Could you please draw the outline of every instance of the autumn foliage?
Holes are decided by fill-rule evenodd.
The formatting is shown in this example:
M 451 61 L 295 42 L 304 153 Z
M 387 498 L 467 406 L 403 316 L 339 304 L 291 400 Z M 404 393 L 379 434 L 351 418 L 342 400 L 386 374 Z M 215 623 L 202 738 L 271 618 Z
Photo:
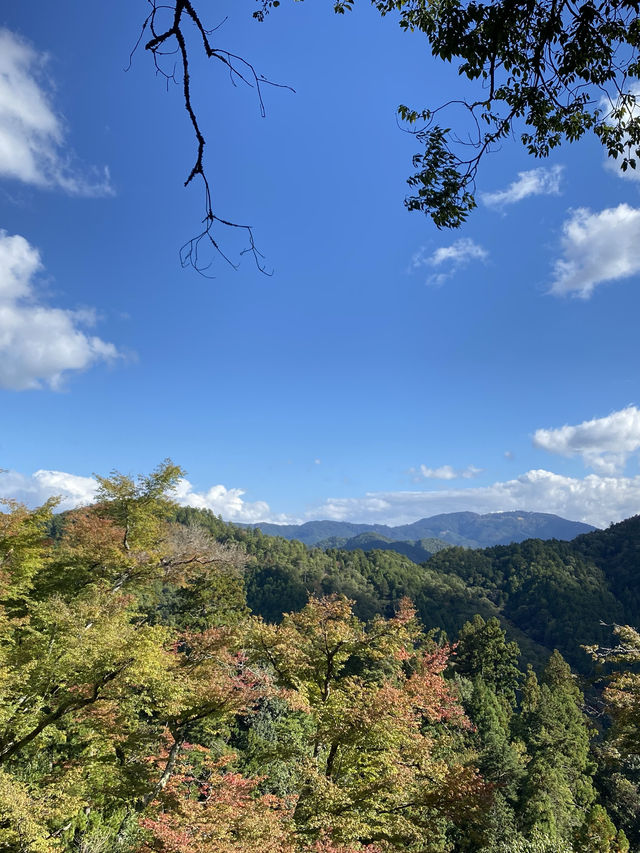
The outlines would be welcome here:
M 390 617 L 358 618 L 352 601 L 341 595 L 311 595 L 305 606 L 273 625 L 249 614 L 243 594 L 242 551 L 237 544 L 217 540 L 202 529 L 169 523 L 170 494 L 182 471 L 168 461 L 147 477 L 134 480 L 118 473 L 100 479 L 99 503 L 56 518 L 53 503 L 34 511 L 9 503 L 0 514 L 0 853 L 47 853 L 385 853 L 501 850 L 506 843 L 519 850 L 536 833 L 562 831 L 563 840 L 606 838 L 610 853 L 626 844 L 594 797 L 587 755 L 591 735 L 580 710 L 581 696 L 559 654 L 550 664 L 548 682 L 540 687 L 531 673 L 516 711 L 520 674 L 500 626 L 480 619 L 464 627 L 460 674 L 455 674 L 456 649 L 423 629 L 408 598 L 398 601 Z M 605 695 L 615 712 L 617 747 L 627 746 L 637 731 L 636 675 L 614 677 Z M 588 820 L 563 812 L 545 788 L 546 780 L 590 809 Z M 503 815 L 522 815 L 521 823 L 505 824 Z M 482 679 L 476 659 L 494 676 Z M 508 686 L 500 690 L 501 672 L 508 674 Z M 568 731 L 582 752 L 566 743 Z

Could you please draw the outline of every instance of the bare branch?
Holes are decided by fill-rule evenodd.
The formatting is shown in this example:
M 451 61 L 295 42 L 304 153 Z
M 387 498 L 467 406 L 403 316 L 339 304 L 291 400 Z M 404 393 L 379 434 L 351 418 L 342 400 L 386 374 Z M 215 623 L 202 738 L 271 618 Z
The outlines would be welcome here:
M 234 221 L 218 214 L 213 198 L 212 187 L 205 160 L 206 137 L 198 110 L 194 104 L 190 71 L 191 49 L 185 27 L 186 21 L 195 26 L 205 56 L 221 63 L 229 72 L 233 86 L 237 80 L 256 90 L 260 114 L 263 118 L 266 114 L 262 90 L 264 85 L 295 91 L 289 86 L 275 83 L 258 73 L 252 64 L 242 57 L 213 45 L 210 37 L 222 27 L 227 18 L 211 29 L 206 28 L 192 0 L 173 0 L 169 3 L 160 3 L 155 0 L 148 0 L 150 11 L 143 23 L 139 37 L 130 54 L 129 68 L 136 51 L 147 33 L 151 36 L 145 43 L 145 50 L 152 55 L 156 73 L 164 77 L 168 86 L 170 82 L 181 83 L 183 101 L 196 142 L 196 157 L 184 183 L 185 188 L 199 177 L 203 188 L 204 213 L 200 232 L 185 242 L 179 253 L 182 267 L 191 267 L 207 278 L 215 256 L 219 256 L 236 270 L 241 260 L 234 261 L 222 247 L 219 235 L 221 231 L 233 229 L 245 235 L 246 243 L 239 253 L 240 260 L 246 254 L 251 255 L 258 269 L 268 275 L 263 256 L 256 245 L 252 226 Z M 176 65 L 169 71 L 163 66 L 162 57 L 177 55 L 182 80 L 176 76 Z

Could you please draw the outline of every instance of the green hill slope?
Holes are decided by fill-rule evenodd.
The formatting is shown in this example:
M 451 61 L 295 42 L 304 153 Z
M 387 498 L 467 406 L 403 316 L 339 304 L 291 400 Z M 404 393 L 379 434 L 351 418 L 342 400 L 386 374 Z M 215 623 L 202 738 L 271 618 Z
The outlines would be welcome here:
M 310 594 L 341 593 L 355 600 L 357 614 L 366 620 L 376 613 L 391 614 L 401 596 L 412 597 L 426 626 L 442 628 L 452 636 L 475 613 L 499 618 L 511 637 L 518 640 L 527 659 L 533 661 L 557 647 L 579 670 L 588 671 L 591 662 L 579 646 L 608 640 L 608 624 L 621 621 L 640 622 L 640 580 L 630 568 L 640 553 L 640 520 L 632 520 L 605 531 L 596 531 L 580 537 L 575 543 L 534 539 L 480 550 L 448 547 L 432 555 L 428 562 L 420 564 L 390 548 L 394 543 L 368 532 L 357 537 L 361 546 L 379 545 L 375 550 L 307 547 L 299 541 L 265 535 L 259 530 L 228 525 L 208 512 L 185 508 L 177 512 L 179 522 L 205 524 L 217 538 L 239 542 L 247 554 L 246 587 L 248 606 L 267 620 L 279 620 L 284 612 L 301 608 Z

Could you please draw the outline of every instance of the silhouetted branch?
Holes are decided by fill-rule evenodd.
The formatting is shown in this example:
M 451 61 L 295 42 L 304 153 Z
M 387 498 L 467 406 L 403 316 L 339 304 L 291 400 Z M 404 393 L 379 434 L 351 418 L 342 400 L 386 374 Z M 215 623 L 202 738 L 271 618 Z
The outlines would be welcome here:
M 288 86 L 274 83 L 258 73 L 252 64 L 244 58 L 213 45 L 210 38 L 224 23 L 226 19 L 211 29 L 206 28 L 191 0 L 175 0 L 169 3 L 160 3 L 155 0 L 148 0 L 151 10 L 144 21 L 137 41 L 130 55 L 129 67 L 136 50 L 147 35 L 152 36 L 145 42 L 145 50 L 152 55 L 156 72 L 164 77 L 168 85 L 170 81 L 178 84 L 177 67 L 181 69 L 183 102 L 196 140 L 196 158 L 184 183 L 185 188 L 199 176 L 204 190 L 204 215 L 200 232 L 186 242 L 179 251 L 182 267 L 192 266 L 200 274 L 207 276 L 213 260 L 205 249 L 211 249 L 234 268 L 238 266 L 222 248 L 218 234 L 221 229 L 237 229 L 246 235 L 246 244 L 239 255 L 251 254 L 259 270 L 267 274 L 262 253 L 257 249 L 252 226 L 235 222 L 218 214 L 213 199 L 212 187 L 205 161 L 206 138 L 198 111 L 193 101 L 190 68 L 191 50 L 185 29 L 185 22 L 189 22 L 196 28 L 206 58 L 219 61 L 228 71 L 233 85 L 237 79 L 256 90 L 261 117 L 266 115 L 262 86 L 267 85 L 294 90 Z M 163 67 L 162 56 L 174 55 L 179 58 L 170 73 Z

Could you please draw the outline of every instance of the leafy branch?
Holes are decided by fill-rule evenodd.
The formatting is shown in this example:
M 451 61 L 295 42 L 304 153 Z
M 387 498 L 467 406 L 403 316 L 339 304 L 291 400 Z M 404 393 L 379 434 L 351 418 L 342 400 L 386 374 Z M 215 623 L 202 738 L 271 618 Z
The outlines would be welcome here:
M 439 228 L 459 227 L 476 205 L 476 175 L 486 154 L 496 150 L 507 138 L 518 137 L 530 155 L 543 159 L 564 142 L 574 142 L 591 130 L 611 157 L 619 160 L 621 172 L 635 168 L 640 159 L 640 112 L 635 101 L 640 93 L 636 82 L 640 76 L 640 3 L 636 0 L 588 0 L 578 5 L 572 0 L 371 0 L 383 17 L 394 13 L 402 30 L 425 34 L 432 55 L 446 62 L 457 62 L 459 76 L 480 84 L 482 91 L 476 100 L 454 100 L 434 108 L 416 110 L 402 104 L 398 109 L 399 118 L 424 148 L 411 160 L 415 171 L 407 180 L 413 192 L 405 200 L 405 207 L 428 214 Z M 440 114 L 461 106 L 470 129 L 464 135 L 439 122 Z M 257 0 L 261 9 L 253 14 L 259 21 L 278 4 L 277 0 Z M 334 12 L 344 14 L 353 8 L 356 0 L 334 0 Z

